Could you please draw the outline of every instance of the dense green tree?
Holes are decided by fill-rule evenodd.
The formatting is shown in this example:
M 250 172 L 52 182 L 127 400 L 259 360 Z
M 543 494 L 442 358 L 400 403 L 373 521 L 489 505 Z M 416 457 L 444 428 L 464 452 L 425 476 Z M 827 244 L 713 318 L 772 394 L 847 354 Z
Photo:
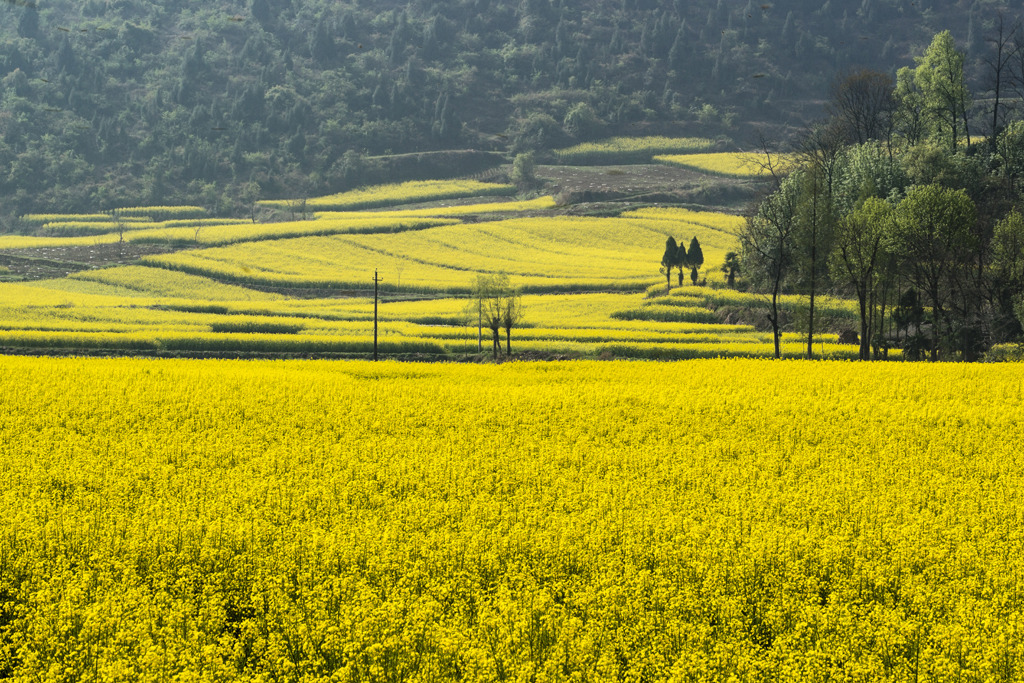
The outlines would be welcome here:
M 944 31 L 936 35 L 923 56 L 917 60 L 918 64 L 914 72 L 914 80 L 920 92 L 926 113 L 937 138 L 945 143 L 952 151 L 956 151 L 960 142 L 969 138 L 968 117 L 972 99 L 964 78 L 964 53 L 958 50 L 949 31 Z
M 993 159 L 998 172 L 1006 184 L 1007 191 L 1014 197 L 1018 194 L 1021 180 L 1024 179 L 1024 121 L 1013 121 L 997 136 Z
M 912 187 L 905 198 L 897 205 L 891 238 L 887 246 L 899 255 L 902 271 L 913 286 L 924 293 L 931 308 L 931 360 L 938 360 L 941 333 L 950 332 L 949 302 L 959 284 L 958 279 L 970 264 L 970 259 L 975 249 L 972 231 L 976 211 L 973 203 L 963 190 L 953 190 L 936 185 Z
M 915 78 L 915 71 L 909 67 L 902 67 L 897 72 L 895 93 L 896 109 L 894 113 L 894 131 L 909 144 L 914 145 L 923 140 L 927 132 L 928 122 L 926 111 L 925 98 Z
M 532 186 L 537 183 L 536 172 L 536 166 L 533 152 L 525 152 L 516 155 L 514 159 L 510 176 L 511 180 L 518 185 L 525 188 Z
M 870 341 L 873 329 L 871 316 L 886 247 L 890 239 L 894 217 L 894 209 L 887 201 L 869 196 L 861 206 L 839 220 L 836 227 L 833 249 L 830 260 L 833 271 L 853 288 L 858 301 L 860 324 L 860 358 L 867 361 L 870 356 Z
M 894 157 L 887 146 L 879 142 L 869 142 L 862 145 L 854 145 L 843 150 L 842 165 L 833 197 L 834 209 L 838 215 L 843 215 L 851 211 L 868 197 L 875 197 L 895 201 L 899 200 L 911 182 L 906 170 L 899 159 Z
M 586 103 L 577 103 L 566 113 L 563 124 L 565 131 L 574 137 L 581 140 L 588 140 L 597 137 L 601 132 L 603 124 L 591 106 Z
M 996 319 L 995 324 L 995 336 L 997 341 L 1006 341 L 1017 337 L 1021 331 L 1020 324 L 1014 314 L 1014 304 L 1024 293 L 1024 218 L 1018 210 L 1014 209 L 1004 218 L 995 224 L 991 244 L 990 281 L 994 298 Z
M 726 285 L 731 288 L 735 287 L 735 281 L 736 277 L 741 271 L 741 264 L 739 254 L 733 251 L 730 251 L 725 254 L 724 262 L 721 268 L 722 272 L 726 274 Z

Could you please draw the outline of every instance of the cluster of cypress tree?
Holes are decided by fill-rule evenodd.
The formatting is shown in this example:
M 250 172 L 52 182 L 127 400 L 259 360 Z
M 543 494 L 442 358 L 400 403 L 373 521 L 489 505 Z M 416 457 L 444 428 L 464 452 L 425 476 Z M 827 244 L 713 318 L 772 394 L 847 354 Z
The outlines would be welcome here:
M 674 268 L 678 269 L 678 286 L 684 286 L 684 268 L 689 268 L 692 283 L 696 286 L 698 279 L 698 269 L 702 267 L 704 262 L 704 256 L 698 239 L 695 235 L 691 241 L 688 249 L 677 242 L 671 235 L 666 242 L 666 246 L 661 263 L 661 272 L 667 276 L 667 290 L 671 290 L 671 275 Z

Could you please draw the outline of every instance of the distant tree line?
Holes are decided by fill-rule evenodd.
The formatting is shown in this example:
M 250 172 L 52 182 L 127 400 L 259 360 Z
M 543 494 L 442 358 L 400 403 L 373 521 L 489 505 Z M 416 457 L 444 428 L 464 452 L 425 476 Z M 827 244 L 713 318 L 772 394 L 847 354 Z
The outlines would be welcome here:
M 805 294 L 808 314 L 800 320 L 810 358 L 821 323 L 815 318 L 815 298 L 826 292 L 852 295 L 858 301 L 860 358 L 884 357 L 888 348 L 899 345 L 905 358 L 976 360 L 990 345 L 1021 339 L 1024 310 L 1024 119 L 1024 29 L 998 16 L 985 40 L 988 90 L 976 96 L 966 85 L 965 55 L 948 32 L 938 33 L 914 67 L 901 68 L 895 76 L 861 69 L 837 80 L 830 95 L 829 118 L 806 131 L 794 146 L 798 162 L 787 174 L 774 171 L 775 187 L 749 212 L 742 236 L 742 271 L 749 285 L 767 295 L 767 317 L 779 356 L 779 336 L 787 323 L 778 302 L 783 293 Z

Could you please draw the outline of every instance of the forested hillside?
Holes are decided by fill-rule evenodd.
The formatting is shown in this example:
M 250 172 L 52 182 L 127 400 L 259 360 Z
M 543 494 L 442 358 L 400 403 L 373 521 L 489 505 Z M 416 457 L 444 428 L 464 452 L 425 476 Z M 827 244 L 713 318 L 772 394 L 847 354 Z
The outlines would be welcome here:
M 39 209 L 70 211 L 136 204 L 199 203 L 217 212 L 232 211 L 250 198 L 323 194 L 365 182 L 375 155 L 466 149 L 503 152 L 550 148 L 604 135 L 637 132 L 724 134 L 737 141 L 750 140 L 757 124 L 794 127 L 819 116 L 831 80 L 843 70 L 864 66 L 890 72 L 913 61 L 936 32 L 948 28 L 969 53 L 974 92 L 984 92 L 986 36 L 1003 2 L 941 3 L 934 0 L 865 0 L 858 4 L 813 0 L 774 4 L 737 0 L 416 0 L 407 4 L 390 0 L 92 0 L 6 1 L 0 7 L 0 214 L 7 216 Z M 467 155 L 465 164 L 417 159 L 422 172 L 476 172 L 494 159 Z

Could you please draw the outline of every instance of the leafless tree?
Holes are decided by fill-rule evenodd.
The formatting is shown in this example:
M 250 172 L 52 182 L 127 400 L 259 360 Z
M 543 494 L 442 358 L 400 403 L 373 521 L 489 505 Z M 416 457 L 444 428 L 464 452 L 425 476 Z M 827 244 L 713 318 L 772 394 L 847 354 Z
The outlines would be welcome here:
M 478 275 L 474 289 L 474 293 L 482 326 L 486 327 L 491 331 L 493 358 L 497 360 L 500 349 L 500 330 L 504 329 L 506 333 L 506 354 L 511 356 L 511 330 L 521 321 L 522 315 L 521 295 L 510 283 L 506 273 L 487 275 Z
M 861 69 L 837 78 L 831 88 L 828 111 L 832 118 L 838 122 L 851 141 L 861 144 L 870 140 L 888 140 L 891 136 L 893 115 L 895 108 L 894 90 L 895 86 L 893 78 L 888 74 L 868 69 Z
M 781 335 L 779 300 L 785 280 L 793 264 L 794 236 L 797 227 L 798 205 L 798 194 L 794 183 L 788 182 L 764 199 L 748 218 L 744 229 L 740 236 L 743 254 L 742 258 L 748 278 L 763 284 L 769 291 L 769 312 L 767 317 L 773 333 L 775 358 L 781 357 L 780 339 Z
M 506 355 L 511 358 L 511 344 L 510 340 L 512 328 L 520 323 L 522 316 L 522 298 L 520 292 L 513 288 L 509 288 L 504 292 L 501 307 L 501 323 L 506 335 Z
M 1004 16 L 1001 11 L 997 16 L 994 34 L 986 40 L 992 47 L 992 52 L 983 60 L 988 69 L 992 94 L 992 118 L 990 142 L 991 149 L 995 151 L 998 136 L 1004 127 L 1006 116 L 1004 101 L 1004 89 L 1011 77 L 1014 61 L 1024 47 L 1020 39 L 1021 24 L 1019 19 L 1008 27 Z

